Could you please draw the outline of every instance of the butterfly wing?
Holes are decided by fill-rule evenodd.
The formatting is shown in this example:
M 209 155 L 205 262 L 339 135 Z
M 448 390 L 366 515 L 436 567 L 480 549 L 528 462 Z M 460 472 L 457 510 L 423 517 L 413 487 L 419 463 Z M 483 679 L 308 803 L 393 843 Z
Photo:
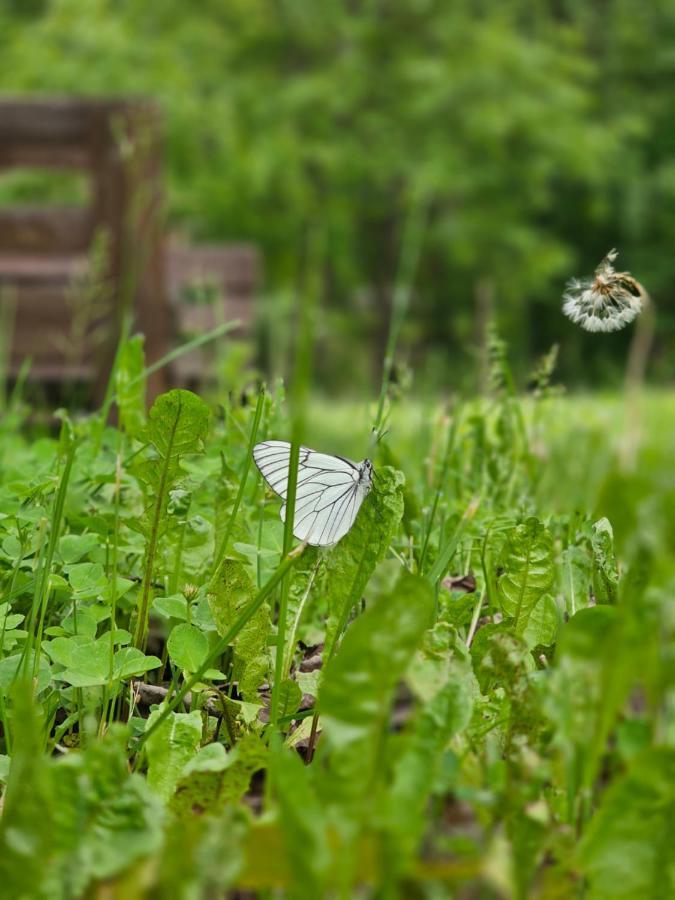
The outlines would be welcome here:
M 338 542 L 350 529 L 370 486 L 362 481 L 360 467 L 343 458 L 317 452 L 301 446 L 299 459 L 293 534 L 299 539 L 316 546 L 329 546 Z M 253 452 L 256 464 L 271 488 L 285 500 L 287 495 L 290 454 L 290 444 L 282 441 L 268 441 L 257 445 Z M 285 522 L 286 508 L 285 502 L 281 509 L 281 517 Z

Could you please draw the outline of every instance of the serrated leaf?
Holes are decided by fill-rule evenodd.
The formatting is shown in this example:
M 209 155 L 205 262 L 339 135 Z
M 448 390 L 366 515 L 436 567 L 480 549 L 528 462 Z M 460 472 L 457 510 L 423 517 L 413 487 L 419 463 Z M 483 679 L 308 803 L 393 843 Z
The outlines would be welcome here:
M 267 766 L 268 753 L 267 746 L 254 732 L 243 736 L 232 750 L 223 759 L 221 751 L 211 751 L 204 767 L 195 761 L 194 766 L 187 766 L 178 786 L 170 807 L 179 815 L 191 817 L 196 809 L 203 811 L 216 811 L 228 804 L 238 802 L 248 790 L 253 774 Z M 220 762 L 226 763 L 221 769 Z
M 279 690 L 279 717 L 282 718 L 291 715 L 296 712 L 302 699 L 302 691 L 297 682 L 289 678 L 281 682 Z
M 593 585 L 597 603 L 616 604 L 619 579 L 619 574 L 614 549 L 614 539 L 612 527 L 608 519 L 604 518 L 593 524 L 591 542 L 593 557 Z
M 520 635 L 524 633 L 533 610 L 543 595 L 549 591 L 553 583 L 555 574 L 554 568 L 552 539 L 550 533 L 541 522 L 535 518 L 529 518 L 526 522 L 513 528 L 508 534 L 500 559 L 500 564 L 503 571 L 498 580 L 499 601 L 504 615 L 512 620 L 515 633 Z
M 233 679 L 238 682 L 239 693 L 247 700 L 257 699 L 258 688 L 267 679 L 270 664 L 268 646 L 268 637 L 271 627 L 269 608 L 268 604 L 263 604 L 247 623 L 234 640 Z M 245 564 L 239 560 L 227 558 L 222 563 L 208 595 L 208 602 L 217 631 L 221 636 L 225 634 L 237 616 L 254 598 L 255 590 Z
M 338 544 L 327 559 L 323 577 L 323 594 L 329 610 L 329 619 L 326 635 L 326 651 L 330 653 L 341 626 L 347 619 L 350 612 L 360 600 L 371 576 L 376 567 L 384 558 L 401 521 L 404 509 L 403 488 L 405 480 L 402 472 L 383 466 L 377 473 L 377 487 L 367 496 L 351 530 Z
M 533 648 L 537 646 L 550 646 L 555 642 L 560 620 L 560 614 L 554 598 L 549 594 L 545 594 L 534 607 L 522 635 L 528 647 Z

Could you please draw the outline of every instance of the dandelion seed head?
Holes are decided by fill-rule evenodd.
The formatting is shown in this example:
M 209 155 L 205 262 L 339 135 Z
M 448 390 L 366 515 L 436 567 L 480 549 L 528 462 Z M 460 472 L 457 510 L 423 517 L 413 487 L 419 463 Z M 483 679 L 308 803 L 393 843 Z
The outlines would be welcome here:
M 613 263 L 619 253 L 613 248 L 605 257 L 595 271 L 593 279 L 572 279 L 568 282 L 563 298 L 563 314 L 589 332 L 611 332 L 619 330 L 634 320 L 642 310 L 645 293 L 641 285 L 627 272 L 615 272 Z

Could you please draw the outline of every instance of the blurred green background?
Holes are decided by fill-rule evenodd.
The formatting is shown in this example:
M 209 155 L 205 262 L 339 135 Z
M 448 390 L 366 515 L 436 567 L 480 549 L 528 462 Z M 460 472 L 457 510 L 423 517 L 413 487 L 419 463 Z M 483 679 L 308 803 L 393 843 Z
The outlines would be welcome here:
M 662 382 L 674 379 L 675 311 L 672 300 L 675 277 L 675 1 L 663 0 L 505 0 L 501 2 L 412 0 L 203 0 L 199 4 L 162 0 L 0 0 L 0 90 L 6 93 L 149 94 L 160 100 L 166 116 L 169 223 L 201 240 L 252 240 L 263 250 L 267 301 L 285 310 L 283 298 L 298 291 L 310 236 L 320 230 L 327 250 L 321 269 L 317 375 L 324 386 L 342 390 L 369 383 L 379 367 L 406 221 L 411 209 L 421 209 L 426 222 L 413 302 L 402 340 L 419 385 L 476 387 L 478 350 L 486 318 L 495 315 L 521 377 L 552 343 L 561 342 L 559 375 L 568 385 L 612 387 L 620 382 L 631 330 L 615 335 L 587 335 L 561 317 L 561 293 L 569 276 L 587 274 L 613 245 L 620 249 L 619 263 L 646 284 L 658 309 L 658 331 L 650 367 L 650 379 Z M 69 192 L 73 185 L 14 172 L 0 182 L 0 200 L 30 200 L 37 191 Z

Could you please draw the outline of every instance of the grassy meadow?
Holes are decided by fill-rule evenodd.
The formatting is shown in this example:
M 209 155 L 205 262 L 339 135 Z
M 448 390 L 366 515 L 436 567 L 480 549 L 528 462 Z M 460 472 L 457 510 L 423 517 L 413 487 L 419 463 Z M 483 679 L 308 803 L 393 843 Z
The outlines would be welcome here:
M 7 897 L 443 897 L 640 898 L 670 895 L 675 883 L 670 837 L 675 793 L 673 659 L 675 560 L 672 393 L 647 392 L 635 406 L 619 395 L 564 396 L 542 373 L 528 395 L 515 394 L 503 354 L 492 359 L 490 394 L 467 400 L 385 394 L 381 417 L 372 404 L 321 399 L 318 394 L 250 384 L 234 395 L 203 398 L 179 390 L 160 396 L 145 414 L 143 343 L 135 337 L 121 348 L 113 385 L 116 426 L 97 414 L 72 419 L 62 410 L 59 434 L 35 434 L 19 397 L 8 399 L 0 427 L 0 705 L 3 812 L 0 833 L 0 882 Z M 376 481 L 348 535 L 332 549 L 298 546 L 279 518 L 280 500 L 266 488 L 251 459 L 252 445 L 265 438 L 292 439 L 299 429 L 310 447 L 374 461 Z

